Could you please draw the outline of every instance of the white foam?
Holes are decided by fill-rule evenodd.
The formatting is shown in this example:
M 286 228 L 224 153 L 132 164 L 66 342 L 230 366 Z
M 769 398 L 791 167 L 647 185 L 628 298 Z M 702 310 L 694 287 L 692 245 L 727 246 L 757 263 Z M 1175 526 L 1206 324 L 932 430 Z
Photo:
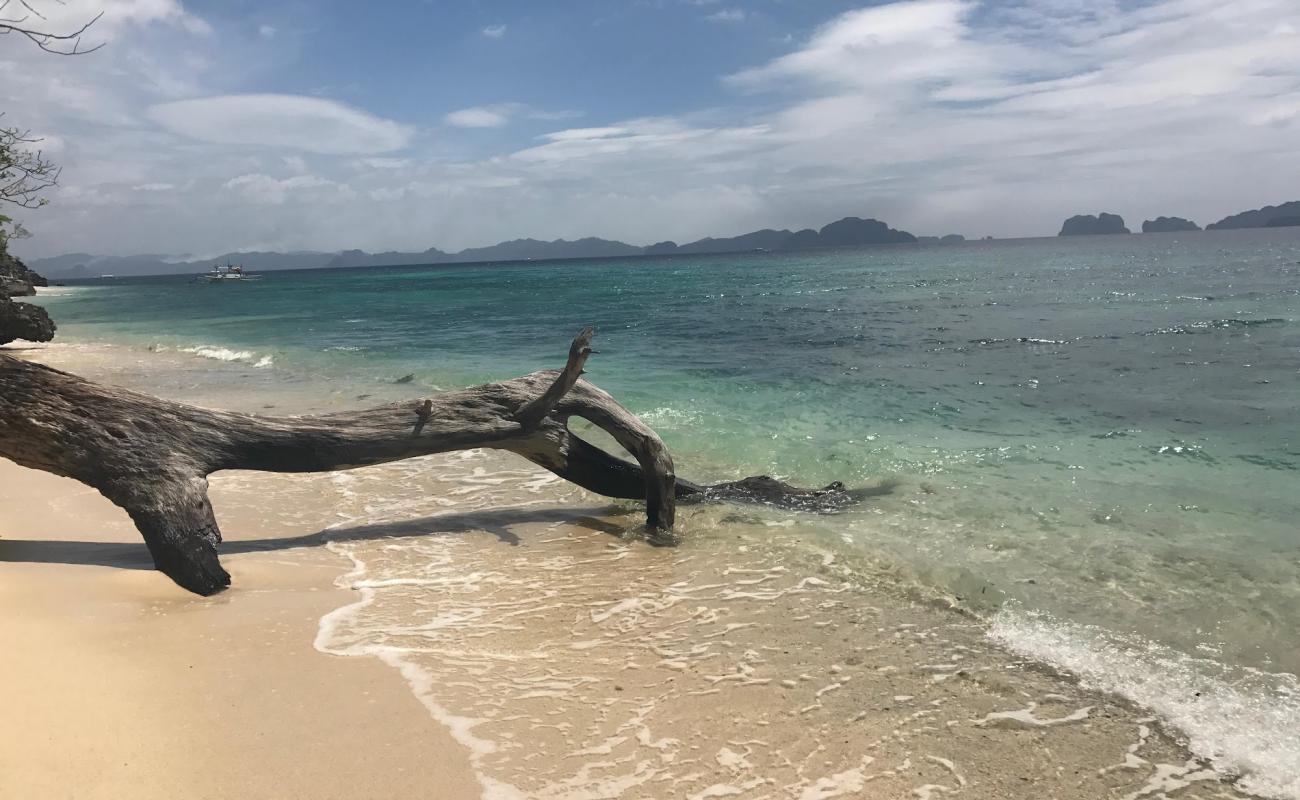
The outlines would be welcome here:
M 268 355 L 259 355 L 251 351 L 239 350 L 216 346 L 202 345 L 179 348 L 181 352 L 188 353 L 202 357 L 225 362 L 233 362 L 248 363 L 255 367 L 264 368 L 273 366 L 273 357 Z
M 525 796 L 515 787 L 487 776 L 479 766 L 482 759 L 496 750 L 496 744 L 475 735 L 473 730 L 482 720 L 457 715 L 436 702 L 433 691 L 434 676 L 411 660 L 398 648 L 362 643 L 347 643 L 344 632 L 354 625 L 359 614 L 374 602 L 376 589 L 364 585 L 362 579 L 367 573 L 366 563 L 357 558 L 351 549 L 329 542 L 326 548 L 352 561 L 353 569 L 335 581 L 337 585 L 356 589 L 362 595 L 358 601 L 334 610 L 321 617 L 314 646 L 319 652 L 340 656 L 374 656 L 398 670 L 431 716 L 450 731 L 454 739 L 468 751 L 473 771 L 483 790 L 482 800 L 521 800 Z
M 1185 735 L 1189 749 L 1225 775 L 1238 776 L 1237 786 L 1244 791 L 1279 800 L 1300 800 L 1300 688 L 1294 675 L 1241 671 L 1231 673 L 1214 661 L 1191 657 L 1144 640 L 1130 640 L 1096 628 L 1057 620 L 1045 615 L 1012 607 L 1003 609 L 994 620 L 989 633 L 993 640 L 1022 655 L 1066 669 L 1078 676 L 1085 686 L 1121 695 L 1151 710 Z

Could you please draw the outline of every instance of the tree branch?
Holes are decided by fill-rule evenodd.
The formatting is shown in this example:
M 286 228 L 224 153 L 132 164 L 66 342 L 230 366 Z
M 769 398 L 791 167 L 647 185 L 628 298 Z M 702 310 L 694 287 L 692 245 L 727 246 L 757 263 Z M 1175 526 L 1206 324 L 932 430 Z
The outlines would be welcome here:
M 102 11 L 77 29 L 69 33 L 61 34 L 28 25 L 27 21 L 33 16 L 45 21 L 45 16 L 39 12 L 26 0 L 20 0 L 20 5 L 29 12 L 17 18 L 0 18 L 0 35 L 17 34 L 28 39 L 45 52 L 58 55 L 84 55 L 94 52 L 104 46 L 104 42 L 87 49 L 81 49 L 81 37 L 104 15 Z M 0 6 L 0 13 L 11 4 L 9 0 L 5 0 Z
M 823 490 L 804 490 L 762 477 L 711 487 L 676 480 L 672 458 L 656 433 L 604 391 L 578 377 L 589 354 L 592 329 L 587 328 L 574 340 L 566 368 L 434 395 L 413 406 L 408 401 L 359 411 L 302 417 L 269 417 L 203 409 L 92 382 L 48 367 L 0 354 L 0 454 L 22 465 L 75 479 L 93 487 L 131 514 L 159 569 L 185 588 L 204 595 L 219 591 L 230 583 L 216 556 L 221 536 L 206 494 L 208 474 L 225 469 L 295 472 L 335 471 L 443 452 L 484 447 L 514 452 L 569 481 L 606 496 L 646 500 L 647 538 L 654 544 L 672 544 L 677 497 L 771 503 L 812 510 L 830 510 L 842 504 L 844 488 L 836 484 Z M 575 416 L 585 418 L 608 433 L 637 460 L 631 464 L 584 441 L 568 430 L 568 419 Z

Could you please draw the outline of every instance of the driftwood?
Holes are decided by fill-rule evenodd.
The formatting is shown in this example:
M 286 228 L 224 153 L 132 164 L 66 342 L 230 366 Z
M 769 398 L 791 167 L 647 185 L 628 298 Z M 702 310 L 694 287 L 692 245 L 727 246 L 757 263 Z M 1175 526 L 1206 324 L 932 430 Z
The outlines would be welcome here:
M 604 391 L 581 379 L 593 332 L 589 327 L 573 341 L 564 370 L 537 372 L 514 379 L 360 411 L 301 417 L 272 417 L 203 409 L 92 382 L 50 367 L 0 355 L 0 454 L 22 465 L 70 477 L 95 488 L 130 515 L 145 540 L 156 567 L 189 591 L 207 595 L 223 590 L 231 580 L 216 556 L 221 537 L 207 494 L 207 475 L 225 469 L 295 472 L 333 471 L 464 449 L 494 448 L 513 452 L 586 489 L 610 497 L 646 500 L 647 537 L 653 544 L 673 544 L 676 499 L 715 499 L 774 503 L 795 508 L 830 511 L 854 498 L 837 483 L 820 490 L 802 490 L 764 476 L 710 487 L 676 480 L 672 458 L 657 434 Z M 638 463 L 632 464 L 584 441 L 568 429 L 569 417 L 582 417 L 610 434 Z

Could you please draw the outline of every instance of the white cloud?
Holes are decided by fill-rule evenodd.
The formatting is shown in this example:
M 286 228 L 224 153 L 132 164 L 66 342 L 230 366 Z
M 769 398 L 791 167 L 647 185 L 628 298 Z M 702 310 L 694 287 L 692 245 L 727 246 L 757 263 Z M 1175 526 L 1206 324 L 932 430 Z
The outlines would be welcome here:
M 412 160 L 408 159 L 385 157 L 367 157 L 365 158 L 357 159 L 354 163 L 357 168 L 373 170 L 395 170 L 406 169 L 412 165 Z
M 66 0 L 56 3 L 40 3 L 38 9 L 43 19 L 42 26 L 53 32 L 63 34 L 74 32 L 90 21 L 95 20 L 83 37 L 83 49 L 116 39 L 132 28 L 140 28 L 157 23 L 178 27 L 192 34 L 206 35 L 211 33 L 211 26 L 204 20 L 186 11 L 178 0 Z
M 258 35 L 264 39 L 271 39 L 275 37 L 277 30 L 274 26 L 267 24 L 263 24 L 258 27 Z
M 496 39 L 502 38 L 507 33 L 507 26 L 503 24 L 495 24 L 483 28 L 481 32 L 485 37 Z
M 364 154 L 388 152 L 406 147 L 413 131 L 407 126 L 369 114 L 337 102 L 320 98 L 291 95 L 248 94 L 198 98 L 156 105 L 149 109 L 149 117 L 170 131 L 205 142 L 263 147 L 287 148 L 326 154 Z
M 512 111 L 509 106 L 496 105 L 498 106 L 479 106 L 456 110 L 445 115 L 444 120 L 447 124 L 458 127 L 473 128 L 486 128 L 501 127 L 509 121 Z
M 737 8 L 729 8 L 720 10 L 706 16 L 705 19 L 712 22 L 729 23 L 734 23 L 743 22 L 746 18 L 746 13 L 743 9 Z
M 555 120 L 568 119 L 582 116 L 581 112 L 567 111 L 550 111 L 533 108 L 523 103 L 511 102 L 477 106 L 456 110 L 445 115 L 443 119 L 446 124 L 456 127 L 471 128 L 489 128 L 502 127 L 517 118 L 536 120 Z
M 240 175 L 224 183 L 225 188 L 237 191 L 244 199 L 257 203 L 274 205 L 283 204 L 290 195 L 312 194 L 315 200 L 332 200 L 351 195 L 351 191 L 348 187 L 314 175 L 299 175 L 284 179 L 277 179 L 262 173 Z M 313 192 L 310 190 L 328 190 Z
M 1066 215 L 1104 210 L 1122 213 L 1133 223 L 1158 214 L 1178 214 L 1205 223 L 1235 211 L 1294 198 L 1300 150 L 1300 5 L 1293 0 L 1156 0 L 1142 4 L 1057 0 L 911 0 L 850 11 L 827 21 L 783 54 L 724 79 L 732 94 L 708 110 L 671 116 L 595 116 L 586 128 L 560 123 L 532 142 L 482 156 L 450 135 L 429 142 L 399 123 L 325 100 L 257 96 L 205 98 L 227 80 L 233 39 L 209 46 L 180 34 L 151 39 L 147 64 L 133 46 L 104 48 L 104 68 L 88 71 L 64 58 L 36 70 L 20 58 L 0 59 L 0 102 L 24 113 L 23 124 L 63 140 L 64 182 L 49 207 L 23 221 L 38 235 L 20 245 L 25 251 L 216 252 L 255 242 L 277 248 L 455 249 L 510 238 L 598 235 L 638 242 L 738 233 L 763 226 L 814 226 L 846 214 L 873 215 L 918 233 L 1021 235 L 1053 233 Z M 506 103 L 477 105 L 458 121 L 496 124 L 572 116 Z M 212 53 L 210 66 L 187 59 L 197 48 Z M 148 124 L 153 109 L 166 120 L 162 128 Z M 270 49 L 255 41 L 241 56 Z

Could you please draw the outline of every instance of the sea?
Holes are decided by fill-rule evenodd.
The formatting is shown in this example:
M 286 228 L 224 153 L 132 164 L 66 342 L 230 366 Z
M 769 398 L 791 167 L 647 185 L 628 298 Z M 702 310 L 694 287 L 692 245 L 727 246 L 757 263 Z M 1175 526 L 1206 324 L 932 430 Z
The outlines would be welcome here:
M 41 295 L 66 342 L 111 347 L 134 358 L 194 356 L 260 392 L 277 388 L 354 407 L 561 367 L 571 338 L 587 324 L 598 330 L 586 375 L 657 429 L 674 455 L 679 475 L 704 484 L 761 474 L 812 487 L 835 481 L 870 490 L 863 502 L 830 515 L 748 506 L 685 508 L 679 553 L 636 542 L 635 504 L 610 504 L 553 480 L 523 462 L 448 456 L 430 466 L 330 478 L 350 511 L 336 529 L 390 525 L 383 542 L 352 534 L 331 540 L 362 599 L 323 620 L 316 645 L 326 652 L 376 655 L 395 664 L 425 703 L 477 756 L 487 796 L 646 797 L 687 778 L 681 739 L 657 738 L 647 725 L 662 694 L 646 690 L 625 716 L 605 714 L 565 727 L 552 707 L 522 710 L 605 680 L 578 668 L 612 646 L 622 675 L 648 655 L 680 671 L 720 663 L 731 651 L 695 651 L 671 632 L 706 623 L 718 637 L 788 611 L 780 636 L 797 637 L 883 611 L 854 594 L 799 609 L 780 604 L 845 579 L 935 611 L 1015 664 L 1036 664 L 1151 715 L 1208 768 L 1256 796 L 1300 799 L 1300 266 L 1300 229 L 989 241 L 800 252 L 265 272 L 255 281 L 205 286 L 187 275 L 74 281 Z M 872 776 L 866 760 L 827 767 L 827 776 L 762 770 L 760 732 L 708 754 L 733 780 L 660 796 L 789 796 L 846 797 Z M 464 687 L 491 678 L 520 701 L 514 712 L 559 724 L 537 747 L 590 758 L 562 776 L 492 764 L 520 743 L 492 729 L 511 709 Z M 544 587 L 589 552 L 604 580 L 635 561 L 642 577 L 666 569 L 656 588 L 613 580 L 566 581 L 571 592 L 591 592 L 575 612 Z M 806 666 L 779 675 L 770 638 L 707 685 L 737 692 L 756 680 L 795 685 Z M 439 532 L 490 529 L 508 561 L 449 536 L 422 536 L 403 521 L 460 515 Z M 529 617 L 554 619 L 557 607 L 566 623 L 519 651 L 483 637 Z M 393 477 L 438 466 L 446 478 L 438 493 Z M 727 621 L 684 611 L 744 601 L 752 606 Z M 953 791 L 967 783 L 933 756 Z M 525 551 L 563 538 L 561 551 Z

